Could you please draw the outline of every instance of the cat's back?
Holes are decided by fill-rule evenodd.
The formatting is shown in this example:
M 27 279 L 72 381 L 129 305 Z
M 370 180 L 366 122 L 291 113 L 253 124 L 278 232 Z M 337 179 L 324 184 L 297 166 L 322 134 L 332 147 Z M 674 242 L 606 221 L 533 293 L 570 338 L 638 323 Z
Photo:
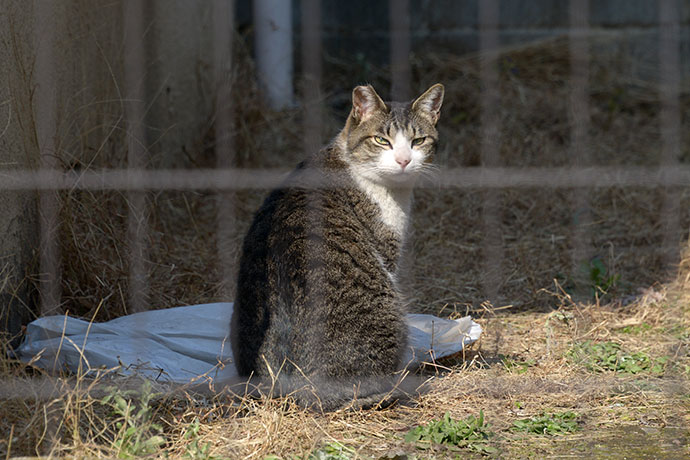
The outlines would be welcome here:
M 351 179 L 332 149 L 326 149 L 318 155 L 299 165 L 283 186 L 271 192 L 257 213 L 245 238 L 240 264 L 235 312 L 231 328 L 233 349 L 240 374 L 246 375 L 264 366 L 261 360 L 277 366 L 286 358 L 300 363 L 301 371 L 323 373 L 323 364 L 314 361 L 315 350 L 324 348 L 334 341 L 345 351 L 352 337 L 358 337 L 356 330 L 366 327 L 367 317 L 358 313 L 356 307 L 374 293 L 379 297 L 390 290 L 389 279 L 381 263 L 396 258 L 390 249 L 395 246 L 394 235 L 377 222 L 375 206 Z M 329 373 L 354 372 L 354 362 L 351 369 L 332 369 Z M 374 300 L 369 307 L 373 310 L 377 307 Z
M 243 253 L 267 245 L 273 245 L 283 242 L 297 242 L 307 239 L 320 243 L 325 235 L 336 239 L 344 234 L 358 239 L 348 241 L 360 244 L 377 240 L 391 238 L 395 239 L 395 235 L 380 222 L 376 205 L 348 174 L 346 166 L 339 158 L 332 145 L 311 158 L 299 164 L 281 187 L 271 192 L 255 215 L 252 225 L 245 239 Z

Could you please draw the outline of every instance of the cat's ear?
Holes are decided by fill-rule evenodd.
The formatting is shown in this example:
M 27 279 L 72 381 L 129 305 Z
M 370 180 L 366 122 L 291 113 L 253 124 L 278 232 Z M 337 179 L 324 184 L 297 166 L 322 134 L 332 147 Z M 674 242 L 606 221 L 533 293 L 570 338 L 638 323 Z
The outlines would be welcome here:
M 382 111 L 386 109 L 385 104 L 370 84 L 365 86 L 358 86 L 354 88 L 352 95 L 352 102 L 353 106 L 352 113 L 355 119 L 360 123 L 368 119 L 377 111 Z
M 412 105 L 412 110 L 422 113 L 430 118 L 435 125 L 440 117 L 440 111 L 444 95 L 444 85 L 437 83 L 429 88 L 429 89 L 415 100 Z

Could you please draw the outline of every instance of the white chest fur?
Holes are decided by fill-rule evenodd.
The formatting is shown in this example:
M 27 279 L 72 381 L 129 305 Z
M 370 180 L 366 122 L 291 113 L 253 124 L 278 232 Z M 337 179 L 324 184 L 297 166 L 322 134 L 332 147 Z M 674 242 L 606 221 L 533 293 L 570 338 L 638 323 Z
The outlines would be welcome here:
M 402 239 L 405 234 L 409 218 L 411 204 L 412 192 L 412 188 L 389 188 L 369 180 L 358 174 L 354 174 L 355 181 L 360 188 L 372 201 L 378 205 L 382 222 L 390 228 L 396 235 Z

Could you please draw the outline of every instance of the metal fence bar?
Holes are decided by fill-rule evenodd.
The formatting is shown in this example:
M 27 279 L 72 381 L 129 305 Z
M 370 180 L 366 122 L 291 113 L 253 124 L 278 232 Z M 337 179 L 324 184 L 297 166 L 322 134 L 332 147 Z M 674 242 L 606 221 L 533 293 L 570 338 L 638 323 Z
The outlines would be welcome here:
M 229 169 L 157 170 L 112 170 L 73 172 L 42 170 L 16 170 L 0 172 L 0 190 L 117 190 L 121 191 L 142 190 L 250 190 L 273 188 L 281 185 L 292 169 L 288 168 L 253 169 L 249 168 L 227 168 Z M 631 187 L 649 189 L 663 187 L 690 187 L 690 165 L 674 165 L 657 167 L 645 166 L 551 167 L 476 167 L 451 168 L 437 172 L 433 180 L 419 182 L 417 188 L 486 189 L 525 188 L 555 189 Z M 304 187 L 338 187 L 338 183 L 322 183 L 315 177 L 309 180 L 310 171 L 301 171 L 305 178 Z
M 49 172 L 58 168 L 59 164 L 57 155 L 56 80 L 54 48 L 55 44 L 54 37 L 55 27 L 51 22 L 54 18 L 55 4 L 51 2 L 42 2 L 35 5 L 34 16 L 34 26 L 36 54 L 35 69 L 35 82 L 36 86 L 35 105 L 37 139 L 39 151 L 39 167 L 42 171 Z M 57 236 L 59 229 L 59 212 L 61 201 L 57 191 L 49 189 L 41 189 L 39 197 L 40 243 L 40 296 L 41 300 L 40 311 L 41 316 L 61 313 L 59 305 L 61 298 L 61 256 Z
M 55 13 L 57 5 L 53 2 L 36 2 L 34 6 L 34 21 L 33 28 L 36 52 L 35 61 L 35 118 L 37 141 L 39 156 L 39 171 L 52 172 L 58 169 L 59 165 L 57 153 L 57 79 L 55 55 Z M 40 190 L 38 207 L 40 232 L 39 258 L 40 268 L 39 290 L 40 298 L 40 316 L 61 314 L 61 256 L 58 237 L 61 200 L 57 190 L 44 189 Z M 58 431 L 59 421 L 55 412 L 46 412 L 46 440 L 41 449 L 43 454 L 51 455 L 59 444 L 59 435 Z
M 303 0 L 301 8 L 302 32 L 302 41 L 301 45 L 302 59 L 303 100 L 304 114 L 303 134 L 305 155 L 309 155 L 318 151 L 322 144 L 323 122 L 323 114 L 321 90 L 322 66 L 321 27 L 321 0 Z
M 143 121 L 145 112 L 143 83 L 145 71 L 144 38 L 144 3 L 130 0 L 123 3 L 124 22 L 124 35 L 125 117 L 127 128 L 128 165 L 127 180 L 131 183 L 137 182 L 144 171 L 146 160 L 145 134 Z M 130 189 L 127 195 L 128 209 L 129 277 L 129 300 L 130 313 L 147 310 L 148 288 L 145 242 L 147 231 L 146 195 L 144 191 Z
M 570 71 L 570 88 L 569 101 L 571 126 L 570 147 L 570 156 L 574 166 L 588 166 L 591 162 L 589 148 L 590 109 L 589 102 L 589 91 L 590 63 L 588 34 L 589 30 L 589 0 L 570 0 L 570 20 L 569 39 Z M 589 240 L 589 230 L 592 221 L 589 199 L 589 193 L 585 190 L 577 190 L 572 193 L 570 198 L 573 218 L 573 226 L 571 250 L 572 272 L 576 278 L 583 273 L 582 266 L 588 262 L 591 256 L 592 250 Z
M 253 25 L 254 29 L 255 61 L 259 84 L 270 107 L 275 110 L 283 110 L 293 105 L 293 77 L 292 38 L 293 34 L 292 23 L 292 2 L 285 0 L 253 0 L 252 4 L 254 21 Z
M 410 26 L 410 4 L 409 0 L 389 0 L 390 42 L 391 82 L 391 99 L 395 101 L 407 101 L 411 96 L 411 79 L 410 56 L 411 47 Z
M 321 0 L 303 0 L 301 13 L 302 23 L 302 78 L 304 85 L 303 101 L 304 111 L 303 133 L 305 154 L 310 156 L 321 148 L 322 116 L 320 93 L 322 71 L 321 52 Z M 326 322 L 327 318 L 322 314 L 324 310 L 321 306 L 328 302 L 327 293 L 324 287 L 326 283 L 325 274 L 326 248 L 324 244 L 324 232 L 323 223 L 325 216 L 323 196 L 316 192 L 306 194 L 306 218 L 309 222 L 304 228 L 306 251 L 312 258 L 308 262 L 311 266 L 307 273 L 305 284 L 305 299 L 312 302 L 311 310 L 317 313 L 315 321 Z M 317 350 L 323 350 L 325 337 L 312 335 L 306 339 L 311 341 L 310 346 Z
M 659 0 L 660 37 L 659 46 L 659 77 L 661 108 L 659 121 L 661 137 L 661 164 L 666 167 L 673 167 L 678 164 L 678 157 L 681 145 L 680 134 L 681 125 L 679 104 L 680 98 L 680 52 L 678 8 L 678 2 L 674 0 Z M 673 249 L 665 251 L 664 256 L 666 263 L 670 266 L 677 265 L 679 258 L 679 245 L 681 232 L 680 213 L 680 192 L 669 184 L 664 189 L 664 200 L 662 206 L 661 215 L 663 234 L 663 247 Z
M 480 101 L 481 113 L 481 162 L 484 167 L 494 167 L 500 164 L 500 124 L 498 108 L 500 102 L 498 74 L 499 36 L 498 24 L 499 18 L 499 4 L 497 0 L 485 0 L 480 3 L 479 11 L 480 67 L 481 89 Z M 502 268 L 504 256 L 501 226 L 500 194 L 498 190 L 491 189 L 484 192 L 483 199 L 483 247 L 484 253 L 482 283 L 484 292 L 490 302 L 497 304 L 499 300 L 499 292 L 502 279 Z
M 215 98 L 215 149 L 216 165 L 219 170 L 232 167 L 234 160 L 234 149 L 231 135 L 234 124 L 234 114 L 232 108 L 232 33 L 234 26 L 234 0 L 214 0 L 213 6 L 214 74 L 214 79 L 216 91 Z M 229 286 L 233 275 L 232 238 L 235 217 L 234 200 L 234 194 L 227 189 L 220 191 L 217 195 L 217 227 L 216 240 L 222 297 L 230 298 Z

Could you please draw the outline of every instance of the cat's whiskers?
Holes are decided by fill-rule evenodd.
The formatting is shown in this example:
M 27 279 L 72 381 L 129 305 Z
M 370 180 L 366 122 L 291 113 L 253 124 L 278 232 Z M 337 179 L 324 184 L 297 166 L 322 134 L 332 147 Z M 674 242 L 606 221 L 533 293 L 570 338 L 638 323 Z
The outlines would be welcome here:
M 423 177 L 431 179 L 435 178 L 438 173 L 439 173 L 440 169 L 437 165 L 431 164 L 423 164 L 417 172 Z

